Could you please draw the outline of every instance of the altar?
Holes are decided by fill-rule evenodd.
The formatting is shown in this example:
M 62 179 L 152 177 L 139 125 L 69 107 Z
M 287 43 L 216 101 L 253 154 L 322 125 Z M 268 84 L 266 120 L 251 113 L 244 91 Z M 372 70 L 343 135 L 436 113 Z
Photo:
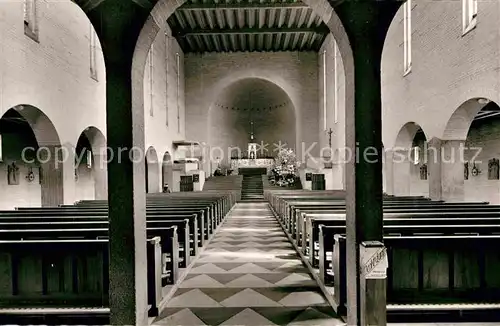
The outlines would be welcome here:
M 269 174 L 273 166 L 274 162 L 274 158 L 270 157 L 259 157 L 258 148 L 259 146 L 256 141 L 254 134 L 254 125 L 252 120 L 250 124 L 251 126 L 250 140 L 247 149 L 246 156 L 242 157 L 231 157 L 231 170 L 233 170 L 235 174 L 239 174 L 238 171 L 241 168 L 267 168 L 267 174 Z
M 239 167 L 240 168 L 266 168 L 267 170 L 268 175 L 274 163 L 274 159 L 272 158 L 257 158 L 253 159 L 249 158 L 234 158 L 232 159 L 231 160 L 231 169 L 235 172 L 233 173 L 238 174 Z

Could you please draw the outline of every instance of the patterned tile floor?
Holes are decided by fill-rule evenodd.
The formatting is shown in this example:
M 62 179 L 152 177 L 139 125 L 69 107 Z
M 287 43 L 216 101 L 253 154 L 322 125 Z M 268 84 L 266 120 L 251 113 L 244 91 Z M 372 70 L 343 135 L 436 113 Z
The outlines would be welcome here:
M 249 325 L 253 326 L 286 325 L 334 326 L 344 324 L 336 315 L 326 301 L 319 288 L 300 259 L 273 216 L 267 203 L 238 203 L 228 217 L 203 254 L 199 257 L 173 297 L 168 303 L 166 308 L 154 324 L 174 326 L 215 325 Z

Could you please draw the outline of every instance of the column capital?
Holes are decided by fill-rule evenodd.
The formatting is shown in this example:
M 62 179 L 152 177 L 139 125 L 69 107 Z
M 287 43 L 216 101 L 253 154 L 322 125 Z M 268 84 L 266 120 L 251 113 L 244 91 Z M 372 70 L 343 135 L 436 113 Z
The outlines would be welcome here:
M 351 46 L 354 53 L 358 50 L 362 50 L 365 46 L 371 46 L 376 45 L 378 49 L 381 53 L 388 29 L 396 13 L 403 2 L 399 1 L 376 1 L 370 0 L 352 1 L 341 1 L 338 5 L 334 5 L 335 12 L 339 17 L 350 41 Z
M 132 60 L 139 36 L 145 25 L 148 19 L 152 19 L 150 14 L 157 0 L 140 1 L 130 0 L 72 0 L 83 9 L 90 20 L 100 40 L 107 68 L 111 64 L 123 64 L 131 66 Z
M 436 137 L 434 137 L 427 141 L 427 145 L 431 147 L 441 147 L 443 140 L 440 139 Z

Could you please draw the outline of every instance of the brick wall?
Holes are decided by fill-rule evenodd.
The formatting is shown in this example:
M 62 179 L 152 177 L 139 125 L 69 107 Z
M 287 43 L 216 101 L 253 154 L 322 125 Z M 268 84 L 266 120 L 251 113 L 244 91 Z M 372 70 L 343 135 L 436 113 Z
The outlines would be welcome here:
M 8 110 L 18 105 L 30 105 L 37 108 L 46 115 L 54 127 L 61 143 L 75 146 L 80 135 L 87 127 L 94 126 L 105 134 L 105 75 L 104 62 L 98 41 L 96 54 L 97 72 L 97 81 L 90 77 L 90 35 L 93 30 L 85 14 L 71 2 L 40 0 L 37 7 L 38 35 L 38 43 L 24 34 L 23 1 L 4 1 L 0 3 L 0 111 L 2 115 Z M 23 185 L 26 173 L 21 172 L 21 185 L 1 187 L 3 208 L 10 208 L 21 205 L 40 205 L 38 178 L 28 185 Z M 77 190 L 74 178 L 74 164 L 70 161 L 64 168 L 64 201 L 71 204 L 82 193 L 87 193 L 92 190 L 93 184 L 81 185 L 82 189 Z M 44 129 L 52 126 L 46 123 L 38 124 L 40 119 L 33 117 L 35 129 L 39 127 L 42 134 L 48 132 Z M 5 177 L 0 177 L 0 183 L 7 184 Z M 7 167 L 2 164 L 0 167 L 3 171 Z M 28 166 L 24 166 L 19 169 L 26 170 Z
M 89 126 L 94 126 L 106 136 L 106 108 L 105 65 L 98 39 L 96 52 L 97 80 L 91 78 L 90 67 L 90 36 L 93 30 L 89 21 L 79 7 L 69 1 L 38 0 L 37 15 L 39 33 L 37 42 L 25 35 L 23 20 L 23 1 L 0 1 L 0 115 L 18 105 L 29 105 L 35 107 L 45 115 L 54 127 L 61 143 L 75 146 L 81 133 Z M 155 42 L 155 75 L 154 117 L 149 116 L 149 101 L 150 97 L 146 97 L 145 113 L 146 117 L 146 147 L 153 145 L 161 158 L 164 152 L 171 149 L 171 141 L 183 138 L 184 128 L 183 112 L 184 108 L 183 57 L 174 40 L 170 52 L 180 52 L 180 102 L 181 132 L 177 131 L 176 77 L 173 73 L 169 74 L 169 89 L 170 127 L 166 127 L 165 107 L 166 95 L 165 53 L 166 49 L 164 38 L 165 31 L 161 31 Z M 0 187 L 1 208 L 28 205 L 40 205 L 40 188 L 37 177 L 38 170 L 35 169 L 36 178 L 34 182 L 28 184 L 24 179 L 29 167 L 20 165 L 21 179 L 20 185 Z M 88 173 L 80 173 L 80 178 L 75 181 L 73 160 L 69 160 L 64 169 L 64 203 L 72 203 L 77 199 L 90 198 L 94 195 L 94 181 L 89 179 Z M 53 127 L 32 115 L 41 137 L 47 134 L 45 128 Z M 0 184 L 7 184 L 7 173 L 0 173 Z M 0 170 L 7 170 L 7 165 L 0 163 Z
M 318 123 L 318 84 L 317 53 L 282 52 L 272 53 L 230 53 L 189 54 L 185 55 L 186 83 L 186 134 L 188 138 L 208 142 L 208 134 L 209 108 L 218 98 L 223 90 L 237 81 L 249 78 L 257 78 L 267 80 L 277 85 L 288 95 L 296 111 L 296 122 L 297 144 L 301 144 L 302 140 L 307 145 L 318 141 L 317 127 Z M 301 146 L 297 145 L 298 154 L 301 150 Z
M 488 175 L 488 161 L 493 158 L 500 159 L 500 118 L 495 118 L 489 121 L 483 120 L 479 120 L 471 126 L 465 145 L 466 149 L 464 155 L 465 160 L 474 161 L 474 163 L 469 163 L 471 169 L 474 164 L 482 172 L 478 175 L 474 177 L 469 170 L 469 178 L 465 182 L 465 197 L 469 200 L 487 201 L 496 204 L 500 203 L 500 180 L 489 180 Z
M 330 127 L 332 132 L 331 137 L 331 155 L 343 161 L 338 155 L 344 153 L 345 143 L 345 77 L 343 65 L 339 50 L 334 44 L 333 34 L 329 34 L 323 44 L 318 57 L 318 78 L 319 110 L 318 114 L 319 146 L 326 156 L 329 151 L 329 133 Z M 344 169 L 343 164 L 334 164 L 330 182 L 332 189 L 344 189 Z M 326 80 L 326 104 L 324 101 L 325 91 L 324 82 L 325 78 Z M 326 79 L 324 69 L 324 62 L 326 62 Z M 324 122 L 326 116 L 326 125 Z
M 184 63 L 184 55 L 177 42 L 171 35 L 171 30 L 160 29 L 155 39 L 152 48 L 153 54 L 153 76 L 152 80 L 153 92 L 151 97 L 151 91 L 150 56 L 146 62 L 144 78 L 145 138 L 146 148 L 153 147 L 158 156 L 157 164 L 161 165 L 164 155 L 168 152 L 173 158 L 182 157 L 184 153 L 177 151 L 173 148 L 172 141 L 185 140 L 185 125 L 184 112 L 185 102 Z M 177 88 L 177 54 L 179 58 L 179 88 Z M 162 182 L 160 177 L 157 182 Z
M 383 137 L 386 147 L 393 146 L 400 128 L 408 122 L 412 121 L 420 125 L 429 139 L 433 137 L 442 138 L 445 133 L 447 123 L 452 115 L 463 103 L 472 98 L 483 97 L 500 103 L 500 81 L 499 77 L 500 59 L 500 30 L 497 25 L 500 18 L 500 1 L 478 1 L 478 18 L 477 28 L 462 36 L 462 1 L 435 1 L 413 0 L 412 19 L 412 70 L 407 76 L 403 76 L 403 16 L 401 7 L 390 28 L 383 53 L 382 63 Z
M 474 98 L 487 98 L 500 104 L 500 81 L 499 77 L 500 59 L 500 30 L 497 25 L 500 15 L 500 1 L 478 1 L 477 27 L 463 35 L 462 22 L 462 1 L 434 1 L 412 0 L 412 68 L 410 73 L 404 76 L 403 23 L 403 7 L 399 10 L 389 30 L 382 58 L 383 141 L 386 148 L 394 147 L 399 132 L 406 123 L 413 122 L 421 126 L 428 140 L 434 137 L 442 139 L 465 139 L 471 119 L 481 107 Z M 498 183 L 493 181 L 483 181 L 484 176 L 480 176 L 472 180 L 466 181 L 465 200 L 489 200 L 498 197 Z M 412 171 L 412 179 L 410 187 L 412 194 L 428 194 L 427 182 L 418 179 L 418 171 Z M 487 146 L 485 152 L 489 153 L 496 136 L 492 133 L 482 133 L 481 139 L 473 142 Z

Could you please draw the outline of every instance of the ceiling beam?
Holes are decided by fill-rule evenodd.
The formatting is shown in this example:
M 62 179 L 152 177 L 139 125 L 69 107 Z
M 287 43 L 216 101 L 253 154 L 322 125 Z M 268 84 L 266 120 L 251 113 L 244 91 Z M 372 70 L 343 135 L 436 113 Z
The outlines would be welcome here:
M 326 26 L 320 26 L 322 27 L 310 28 L 289 28 L 285 27 L 281 28 L 249 28 L 227 29 L 196 29 L 179 31 L 177 34 L 178 37 L 194 36 L 199 35 L 212 35 L 235 34 L 272 34 L 309 33 L 324 34 L 330 32 Z
M 245 2 L 223 3 L 187 3 L 178 8 L 177 10 L 183 10 L 187 11 L 198 10 L 212 10 L 223 9 L 227 10 L 232 9 L 265 9 L 288 8 L 298 8 L 296 9 L 305 8 L 309 8 L 309 6 L 304 3 L 300 1 L 291 3 L 281 2 L 266 3 L 254 2 Z

